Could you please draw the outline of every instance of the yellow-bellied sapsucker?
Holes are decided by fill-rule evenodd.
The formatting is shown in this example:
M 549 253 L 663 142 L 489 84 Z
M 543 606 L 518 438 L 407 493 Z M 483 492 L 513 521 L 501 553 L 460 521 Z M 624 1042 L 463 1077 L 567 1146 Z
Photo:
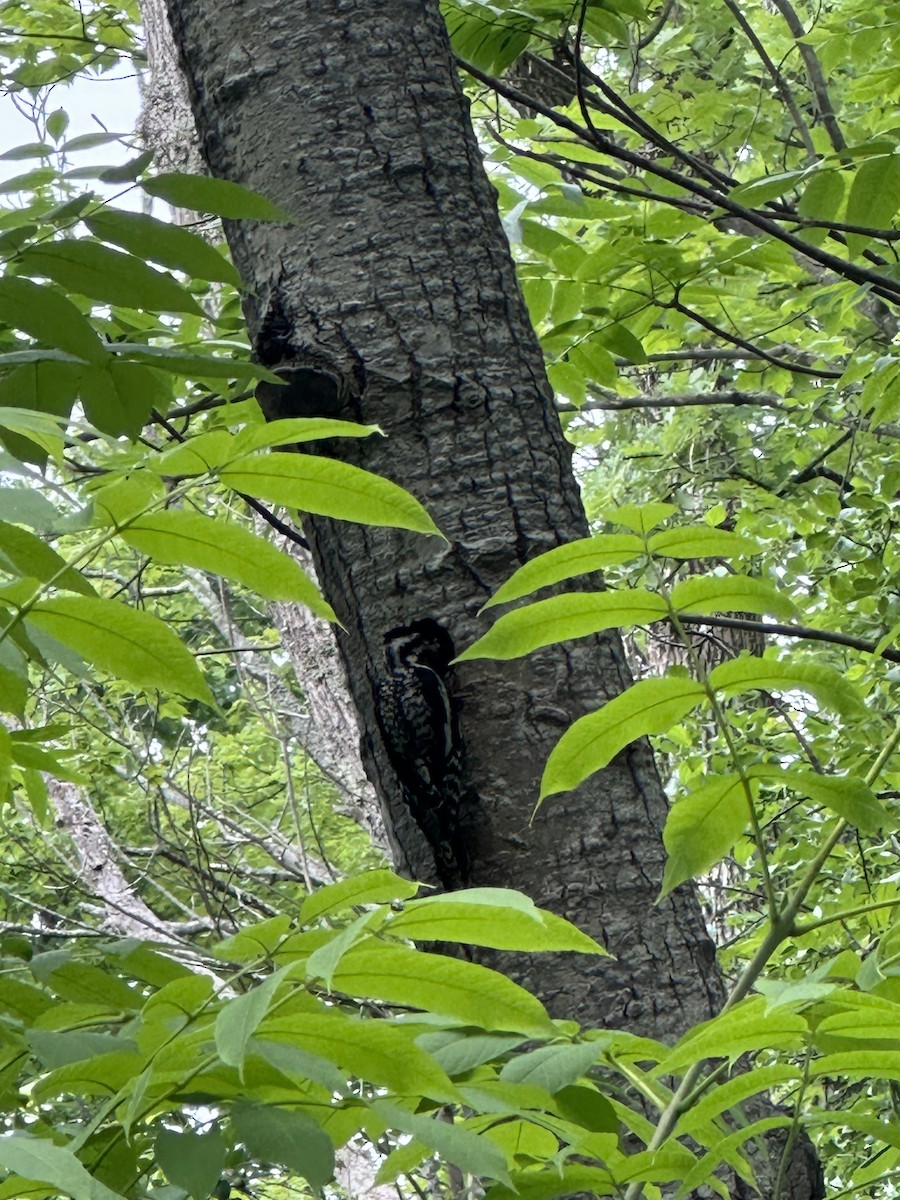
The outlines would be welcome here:
M 458 703 L 448 683 L 455 652 L 450 634 L 434 619 L 421 619 L 389 631 L 385 636 L 386 675 L 379 687 L 379 718 L 390 761 L 401 787 L 405 803 L 432 850 L 438 876 L 445 887 L 451 889 L 465 883 L 468 873 L 468 854 L 464 807 L 464 752 L 459 729 Z

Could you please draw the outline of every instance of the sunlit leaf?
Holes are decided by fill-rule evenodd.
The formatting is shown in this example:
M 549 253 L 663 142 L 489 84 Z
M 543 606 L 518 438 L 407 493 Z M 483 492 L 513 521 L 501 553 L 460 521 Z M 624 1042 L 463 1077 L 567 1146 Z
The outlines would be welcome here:
M 560 581 L 580 575 L 602 570 L 606 567 L 632 561 L 644 554 L 644 545 L 640 538 L 630 534 L 599 535 L 558 546 L 533 559 L 517 570 L 495 593 L 484 607 L 508 602 Z
M 219 473 L 223 483 L 259 499 L 338 519 L 403 528 L 423 533 L 439 534 L 438 530 L 424 508 L 409 492 L 388 480 L 357 467 L 336 460 L 309 455 L 275 452 L 265 456 L 248 456 L 231 463 Z
M 554 1033 L 554 1027 L 540 1002 L 523 989 L 501 975 L 477 964 L 395 946 L 381 945 L 374 949 L 364 946 L 353 949 L 345 955 L 334 974 L 334 988 L 352 996 L 362 996 L 438 1013 L 489 1030 L 506 1030 L 538 1037 Z
M 607 953 L 594 940 L 560 917 L 532 906 L 528 912 L 510 904 L 506 897 L 518 893 L 507 893 L 505 889 L 474 889 L 469 893 L 464 891 L 408 902 L 401 913 L 391 917 L 388 929 L 414 941 L 446 941 L 525 951 L 576 951 L 593 954 Z
M 597 711 L 577 720 L 556 744 L 547 762 L 541 782 L 540 798 L 575 788 L 590 775 L 606 766 L 619 751 L 639 737 L 666 732 L 688 712 L 707 698 L 703 687 L 689 678 L 677 676 L 639 681 Z
M 768 581 L 735 574 L 720 575 L 693 575 L 677 583 L 670 594 L 671 604 L 680 613 L 702 615 L 733 612 L 761 614 L 769 613 L 790 619 L 796 615 L 796 606 L 786 594 Z
M 42 600 L 34 606 L 29 616 L 29 621 L 73 650 L 87 661 L 140 687 L 159 689 L 214 703 L 211 693 L 193 657 L 176 635 L 158 618 L 114 600 L 78 596 Z
M 648 541 L 647 548 L 652 554 L 680 559 L 693 559 L 711 557 L 727 558 L 757 554 L 761 548 L 759 543 L 750 538 L 727 530 L 702 526 L 682 526 L 665 530 L 653 535 Z
M 853 686 L 836 670 L 828 666 L 762 658 L 745 655 L 714 668 L 709 677 L 710 686 L 728 696 L 738 695 L 751 690 L 759 689 L 783 692 L 800 691 L 808 692 L 821 704 L 849 717 L 862 711 L 862 704 Z
M 163 563 L 192 567 L 234 580 L 245 585 L 268 599 L 302 602 L 318 615 L 330 620 L 336 619 L 334 613 L 310 578 L 293 558 L 250 530 L 234 522 L 225 522 L 181 509 L 171 509 L 140 517 L 121 532 L 122 538 L 141 552 Z
M 748 787 L 738 773 L 711 777 L 700 786 L 692 789 L 688 795 L 678 799 L 669 811 L 663 835 L 668 856 L 660 896 L 665 896 L 681 883 L 707 871 L 727 854 L 749 824 L 750 816 L 747 794 Z
M 607 629 L 649 623 L 664 618 L 668 611 L 664 598 L 644 589 L 636 588 L 602 592 L 575 592 L 532 603 L 498 618 L 490 630 L 459 656 L 457 662 L 480 658 L 509 659 L 529 654 L 536 649 L 562 641 L 587 636 Z

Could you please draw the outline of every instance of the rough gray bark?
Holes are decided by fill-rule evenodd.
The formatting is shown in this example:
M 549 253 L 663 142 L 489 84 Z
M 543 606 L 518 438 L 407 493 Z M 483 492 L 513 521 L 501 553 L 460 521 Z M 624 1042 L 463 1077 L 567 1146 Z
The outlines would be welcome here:
M 160 0 L 143 0 L 139 5 L 144 36 L 144 47 L 150 69 L 148 75 L 140 75 L 142 103 L 138 131 L 145 146 L 154 152 L 156 165 L 160 170 L 200 173 L 204 170 L 184 77 L 178 65 L 178 59 L 164 5 Z M 177 214 L 181 223 L 189 216 L 184 209 Z
M 436 4 L 405 0 L 243 0 L 167 0 L 207 160 L 213 173 L 256 188 L 298 216 L 294 226 L 246 223 L 228 229 L 234 258 L 248 286 L 245 309 L 258 355 L 272 367 L 308 366 L 338 379 L 341 416 L 379 423 L 389 436 L 327 450 L 402 483 L 424 502 L 449 541 L 316 519 L 305 522 L 324 589 L 347 630 L 340 644 L 366 735 L 368 767 L 385 804 L 400 863 L 419 877 L 436 879 L 434 856 L 403 804 L 376 710 L 386 631 L 424 617 L 442 621 L 460 650 L 487 626 L 478 609 L 513 569 L 537 553 L 586 534 L 586 523 L 537 344 L 523 304 Z M 470 882 L 518 887 L 604 941 L 618 957 L 615 962 L 549 956 L 515 964 L 515 974 L 558 1015 L 670 1037 L 716 1010 L 723 991 L 694 892 L 684 888 L 655 908 L 662 872 L 665 799 L 647 745 L 636 746 L 575 793 L 551 801 L 529 822 L 545 757 L 567 723 L 623 690 L 629 679 L 617 639 L 590 639 L 509 664 L 475 663 L 458 668 L 453 684 L 461 705 L 470 779 L 479 797 Z M 315 413 L 291 394 L 294 411 Z
M 70 835 L 77 853 L 77 861 L 73 866 L 73 872 L 88 896 L 94 897 L 100 904 L 100 929 L 124 937 L 134 937 L 160 942 L 185 944 L 176 934 L 172 922 L 160 919 L 138 895 L 133 883 L 127 879 L 119 863 L 119 852 L 86 794 L 71 784 L 48 778 L 48 793 L 56 815 L 56 825 Z
M 376 686 L 384 671 L 383 634 L 423 616 L 442 620 L 460 649 L 486 627 L 478 608 L 518 564 L 541 551 L 586 533 L 586 525 L 539 349 L 525 311 L 436 6 L 396 0 L 373 4 L 257 0 L 222 6 L 171 0 L 170 15 L 185 63 L 205 156 L 214 173 L 252 186 L 299 215 L 296 226 L 245 223 L 229 230 L 233 254 L 250 290 L 245 310 L 259 353 L 269 364 L 323 367 L 342 380 L 345 416 L 380 423 L 389 437 L 340 448 L 341 454 L 405 485 L 425 503 L 448 539 L 310 520 L 308 527 L 324 587 L 348 631 L 341 644 L 367 735 L 370 768 L 387 803 L 402 865 L 434 881 L 434 858 L 402 804 L 376 716 Z M 587 967 L 573 959 L 528 964 L 525 977 L 557 1013 L 671 1034 L 714 1009 L 721 990 L 710 974 L 712 952 L 694 898 L 687 890 L 654 909 L 664 858 L 659 834 L 666 806 L 647 747 L 637 747 L 580 792 L 549 803 L 528 826 L 545 755 L 569 721 L 622 690 L 629 680 L 618 643 L 597 638 L 510 664 L 468 664 L 456 672 L 471 774 L 481 801 L 471 882 L 519 886 L 589 929 L 619 953 L 618 963 Z

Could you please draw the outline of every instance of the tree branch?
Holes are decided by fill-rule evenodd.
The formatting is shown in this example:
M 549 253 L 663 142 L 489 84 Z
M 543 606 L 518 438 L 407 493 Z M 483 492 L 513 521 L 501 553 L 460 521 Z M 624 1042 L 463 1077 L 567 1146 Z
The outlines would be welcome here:
M 801 41 L 807 34 L 789 0 L 774 0 L 774 5 L 781 14 L 797 42 L 797 46 L 805 65 L 811 89 L 816 100 L 819 114 L 834 149 L 839 153 L 846 149 L 846 143 L 837 121 L 830 99 L 825 79 L 815 51 L 809 44 Z
M 614 412 L 641 409 L 673 408 L 699 406 L 754 406 L 785 410 L 786 406 L 776 395 L 769 393 L 753 393 L 734 390 L 725 390 L 706 393 L 687 393 L 667 395 L 645 395 L 630 397 L 604 396 L 590 399 L 579 405 L 562 402 L 557 403 L 560 411 L 572 411 L 597 410 Z
M 744 32 L 760 60 L 768 72 L 791 115 L 796 129 L 807 151 L 809 162 L 816 162 L 819 158 L 808 127 L 803 117 L 787 82 L 771 58 L 754 30 L 734 0 L 724 0 L 725 5 L 731 13 L 736 23 Z
M 725 191 L 717 191 L 652 159 L 618 145 L 598 132 L 587 130 L 572 119 L 542 104 L 518 89 L 490 75 L 457 56 L 456 61 L 461 69 L 511 102 L 529 108 L 569 132 L 579 141 L 641 171 L 650 173 L 673 184 L 742 219 L 790 247 L 804 257 L 831 270 L 838 276 L 870 287 L 871 291 L 892 304 L 900 304 L 900 283 L 876 271 L 867 269 L 813 245 L 779 226 L 776 219 L 749 208 L 732 199 Z
M 869 640 L 844 634 L 801 625 L 764 622 L 736 617 L 710 616 L 679 614 L 679 620 L 684 624 L 705 625 L 717 628 L 725 628 L 823 642 L 846 647 L 875 655 L 877 643 Z M 900 663 L 900 650 L 887 648 L 882 650 L 879 657 L 891 662 Z

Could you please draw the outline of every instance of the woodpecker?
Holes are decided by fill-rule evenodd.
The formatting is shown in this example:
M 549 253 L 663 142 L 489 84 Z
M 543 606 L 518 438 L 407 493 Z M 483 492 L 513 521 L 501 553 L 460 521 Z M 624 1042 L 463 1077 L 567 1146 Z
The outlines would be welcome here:
M 464 754 L 459 728 L 458 703 L 448 683 L 454 651 L 451 635 L 434 619 L 421 619 L 389 631 L 384 637 L 386 674 L 379 687 L 379 716 L 385 745 L 402 792 L 402 798 L 432 850 L 438 876 L 446 889 L 462 886 L 468 874 L 468 855 L 462 817 L 464 794 Z

